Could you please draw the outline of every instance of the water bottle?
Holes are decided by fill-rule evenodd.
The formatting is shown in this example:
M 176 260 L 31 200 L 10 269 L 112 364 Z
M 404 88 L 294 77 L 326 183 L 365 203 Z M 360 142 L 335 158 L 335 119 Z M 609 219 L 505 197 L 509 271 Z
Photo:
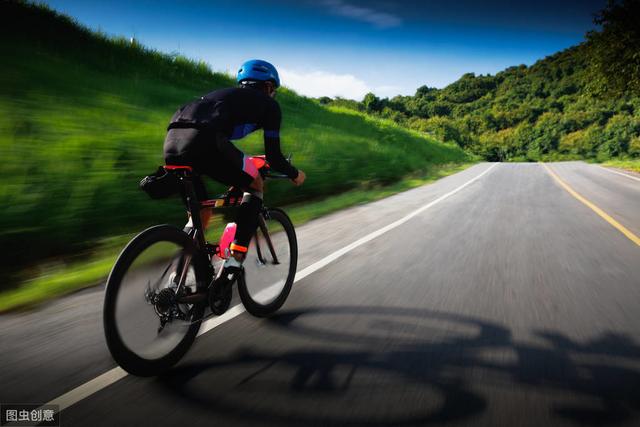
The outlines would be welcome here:
M 234 240 L 237 226 L 236 223 L 232 222 L 227 224 L 222 234 L 219 242 L 218 255 L 221 258 L 225 259 L 229 258 L 231 252 L 229 247 Z

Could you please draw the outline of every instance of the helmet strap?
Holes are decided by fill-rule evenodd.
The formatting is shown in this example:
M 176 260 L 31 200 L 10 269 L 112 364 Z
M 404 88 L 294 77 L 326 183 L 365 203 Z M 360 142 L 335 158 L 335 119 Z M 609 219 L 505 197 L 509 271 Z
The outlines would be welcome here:
M 264 90 L 265 84 L 265 82 L 252 80 L 244 80 L 240 82 L 240 86 L 250 88 L 261 90 Z

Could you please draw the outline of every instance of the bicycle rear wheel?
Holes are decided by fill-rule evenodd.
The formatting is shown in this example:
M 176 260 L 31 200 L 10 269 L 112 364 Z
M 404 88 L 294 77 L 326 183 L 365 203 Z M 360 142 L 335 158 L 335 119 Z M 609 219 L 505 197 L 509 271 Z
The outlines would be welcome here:
M 244 262 L 243 272 L 238 279 L 238 290 L 242 303 L 250 314 L 260 317 L 266 317 L 277 311 L 284 303 L 290 292 L 296 274 L 298 252 L 296 236 L 293 225 L 285 212 L 279 209 L 268 209 L 261 217 L 261 222 L 250 244 L 248 255 Z
M 116 262 L 107 281 L 103 318 L 107 345 L 115 361 L 129 373 L 141 376 L 157 375 L 174 365 L 182 358 L 195 340 L 206 303 L 178 303 L 178 299 L 187 295 L 193 295 L 198 287 L 206 286 L 208 271 L 191 238 L 181 230 L 169 225 L 161 225 L 147 229 L 133 239 L 125 248 Z

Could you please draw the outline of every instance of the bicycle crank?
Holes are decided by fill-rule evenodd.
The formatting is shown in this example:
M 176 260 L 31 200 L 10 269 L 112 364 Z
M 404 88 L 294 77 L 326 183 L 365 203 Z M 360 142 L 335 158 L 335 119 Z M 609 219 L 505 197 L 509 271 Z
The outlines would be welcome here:
M 216 281 L 211 288 L 209 292 L 209 304 L 212 312 L 216 315 L 220 315 L 227 311 L 230 305 L 232 297 L 232 281 L 226 281 L 223 283 L 218 283 L 221 281 Z

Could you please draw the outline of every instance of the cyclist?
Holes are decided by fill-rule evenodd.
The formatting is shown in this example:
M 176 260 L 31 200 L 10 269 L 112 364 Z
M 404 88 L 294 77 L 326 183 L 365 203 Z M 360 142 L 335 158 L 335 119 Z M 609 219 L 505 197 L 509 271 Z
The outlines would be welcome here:
M 281 151 L 279 134 L 281 122 L 281 110 L 274 98 L 280 81 L 276 68 L 270 63 L 260 60 L 249 60 L 242 64 L 237 74 L 238 87 L 216 90 L 180 108 L 172 117 L 164 143 L 164 157 L 167 165 L 190 165 L 200 175 L 206 175 L 224 184 L 233 186 L 245 191 L 237 215 L 237 228 L 235 238 L 230 247 L 232 255 L 225 261 L 224 270 L 230 273 L 240 268 L 246 256 L 250 240 L 258 225 L 258 216 L 262 206 L 263 180 L 255 166 L 244 153 L 231 143 L 258 129 L 263 129 L 266 158 L 272 168 L 288 176 L 295 185 L 301 185 L 306 177 L 304 172 L 293 167 L 284 157 Z M 208 198 L 204 184 L 198 179 L 194 183 L 197 196 L 201 201 Z M 211 215 L 211 209 L 202 209 L 201 216 L 203 227 L 207 228 Z

